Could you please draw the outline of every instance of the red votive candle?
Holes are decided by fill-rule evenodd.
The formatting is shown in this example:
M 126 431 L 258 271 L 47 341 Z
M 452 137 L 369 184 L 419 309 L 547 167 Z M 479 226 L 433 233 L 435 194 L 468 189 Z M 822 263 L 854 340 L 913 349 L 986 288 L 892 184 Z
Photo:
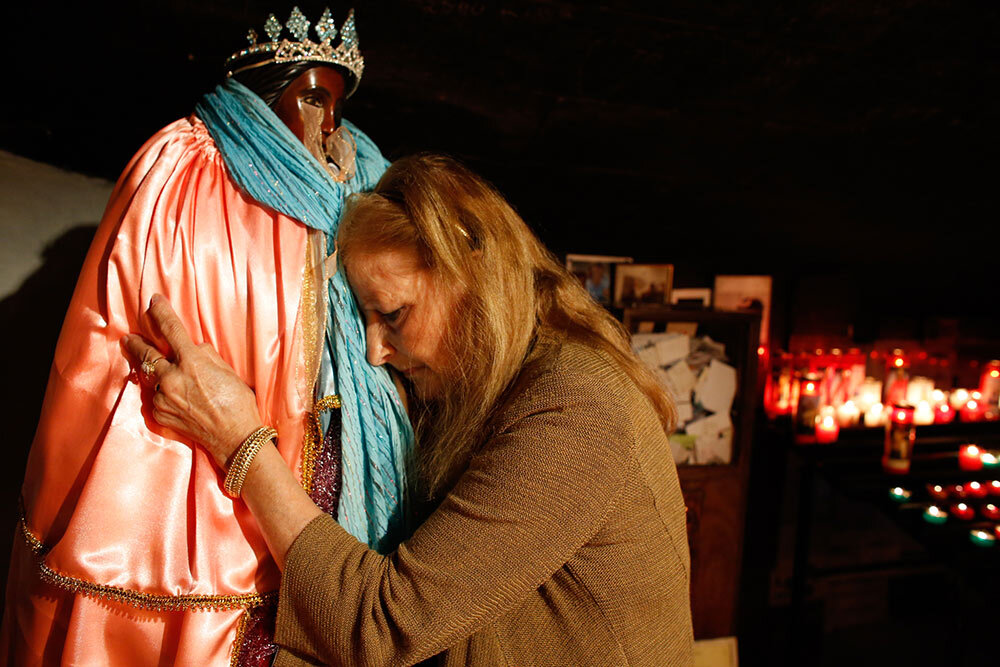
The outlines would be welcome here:
M 1000 496 L 1000 480 L 993 480 L 987 484 L 988 489 L 990 494 L 994 496 Z
M 982 507 L 981 514 L 986 518 L 991 520 L 995 520 L 1000 519 L 1000 508 L 990 502 Z
M 974 511 L 970 506 L 965 503 L 959 503 L 951 506 L 950 513 L 958 519 L 965 521 L 973 519 L 975 515 Z
M 953 498 L 960 499 L 964 499 L 968 496 L 967 491 L 964 486 L 965 485 L 953 485 L 948 488 L 949 495 Z
M 929 484 L 926 487 L 928 495 L 935 500 L 947 500 L 949 493 L 947 488 L 941 485 Z
M 968 497 L 978 499 L 985 498 L 988 492 L 987 487 L 975 480 L 964 485 Z
M 962 421 L 969 422 L 974 422 L 983 421 L 985 414 L 985 405 L 975 399 L 970 399 L 961 407 L 960 414 Z
M 955 410 L 946 402 L 938 405 L 934 411 L 934 422 L 937 424 L 944 424 L 951 423 L 955 417 Z
M 836 420 L 833 416 L 827 415 L 817 420 L 815 429 L 816 441 L 821 444 L 828 444 L 837 441 L 839 434 L 840 427 Z
M 959 466 L 962 470 L 973 471 L 982 469 L 983 465 L 981 459 L 981 450 L 976 444 L 967 444 L 961 446 L 959 450 Z

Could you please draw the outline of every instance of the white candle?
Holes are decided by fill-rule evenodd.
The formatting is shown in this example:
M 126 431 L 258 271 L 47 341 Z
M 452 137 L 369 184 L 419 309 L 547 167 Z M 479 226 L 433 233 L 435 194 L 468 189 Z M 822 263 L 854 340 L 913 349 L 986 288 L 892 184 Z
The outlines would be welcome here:
M 934 391 L 934 384 L 932 380 L 926 377 L 920 376 L 910 378 L 906 391 L 906 402 L 916 405 L 923 401 L 931 401 L 931 393 Z
M 939 389 L 934 389 L 931 395 L 931 400 L 932 406 L 936 408 L 939 405 L 947 401 L 948 396 L 943 390 Z
M 860 412 L 866 413 L 870 407 L 881 400 L 882 383 L 878 380 L 869 377 L 860 385 L 855 402 L 858 407 Z
M 964 389 L 957 389 L 952 391 L 949 397 L 949 402 L 953 409 L 957 411 L 966 405 L 969 399 L 969 392 Z
M 884 425 L 884 406 L 880 402 L 872 405 L 864 414 L 864 423 L 866 427 L 875 427 Z
M 929 401 L 923 400 L 917 404 L 914 414 L 914 424 L 919 425 L 926 425 L 933 424 L 935 418 L 934 411 Z
M 847 427 L 855 425 L 859 421 L 860 415 L 860 411 L 856 404 L 852 401 L 847 401 L 837 408 L 837 418 L 841 427 Z

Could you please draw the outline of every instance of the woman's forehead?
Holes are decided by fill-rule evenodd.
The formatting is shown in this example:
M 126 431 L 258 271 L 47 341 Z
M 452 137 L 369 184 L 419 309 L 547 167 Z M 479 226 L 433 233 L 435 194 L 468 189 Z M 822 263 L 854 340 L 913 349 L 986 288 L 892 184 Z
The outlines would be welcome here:
M 366 250 L 360 253 L 353 254 L 346 264 L 348 279 L 362 301 L 379 301 L 408 296 L 410 292 L 420 289 L 429 272 L 423 267 L 415 250 L 402 248 L 374 251 Z

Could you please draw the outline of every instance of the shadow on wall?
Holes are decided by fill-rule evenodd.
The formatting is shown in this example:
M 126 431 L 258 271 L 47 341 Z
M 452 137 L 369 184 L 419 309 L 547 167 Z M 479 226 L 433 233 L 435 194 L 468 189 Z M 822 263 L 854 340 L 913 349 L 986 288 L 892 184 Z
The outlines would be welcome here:
M 6 458 L 0 476 L 0 582 L 5 590 L 14 532 L 19 516 L 19 498 L 26 461 L 37 424 L 59 333 L 83 263 L 97 228 L 96 223 L 80 223 L 49 243 L 42 253 L 43 265 L 26 279 L 18 290 L 0 301 L 0 321 L 6 324 L 0 332 L 0 375 L 0 402 L 6 414 Z

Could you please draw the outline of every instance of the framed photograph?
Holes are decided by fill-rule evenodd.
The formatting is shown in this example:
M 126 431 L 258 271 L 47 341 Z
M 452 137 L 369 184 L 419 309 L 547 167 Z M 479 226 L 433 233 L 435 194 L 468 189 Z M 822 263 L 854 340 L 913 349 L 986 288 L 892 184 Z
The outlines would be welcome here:
M 714 302 L 715 308 L 721 310 L 746 310 L 759 312 L 761 317 L 760 330 L 760 345 L 766 345 L 768 341 L 769 326 L 772 292 L 772 277 L 760 275 L 721 275 L 715 277 Z
M 568 254 L 566 258 L 566 268 L 574 275 L 597 302 L 608 307 L 612 304 L 612 291 L 615 269 L 620 264 L 630 264 L 633 260 L 629 257 L 574 254 Z
M 642 305 L 666 305 L 670 303 L 670 298 L 674 267 L 670 264 L 629 264 L 618 267 L 615 278 L 615 285 L 614 304 L 620 307 L 626 307 Z

